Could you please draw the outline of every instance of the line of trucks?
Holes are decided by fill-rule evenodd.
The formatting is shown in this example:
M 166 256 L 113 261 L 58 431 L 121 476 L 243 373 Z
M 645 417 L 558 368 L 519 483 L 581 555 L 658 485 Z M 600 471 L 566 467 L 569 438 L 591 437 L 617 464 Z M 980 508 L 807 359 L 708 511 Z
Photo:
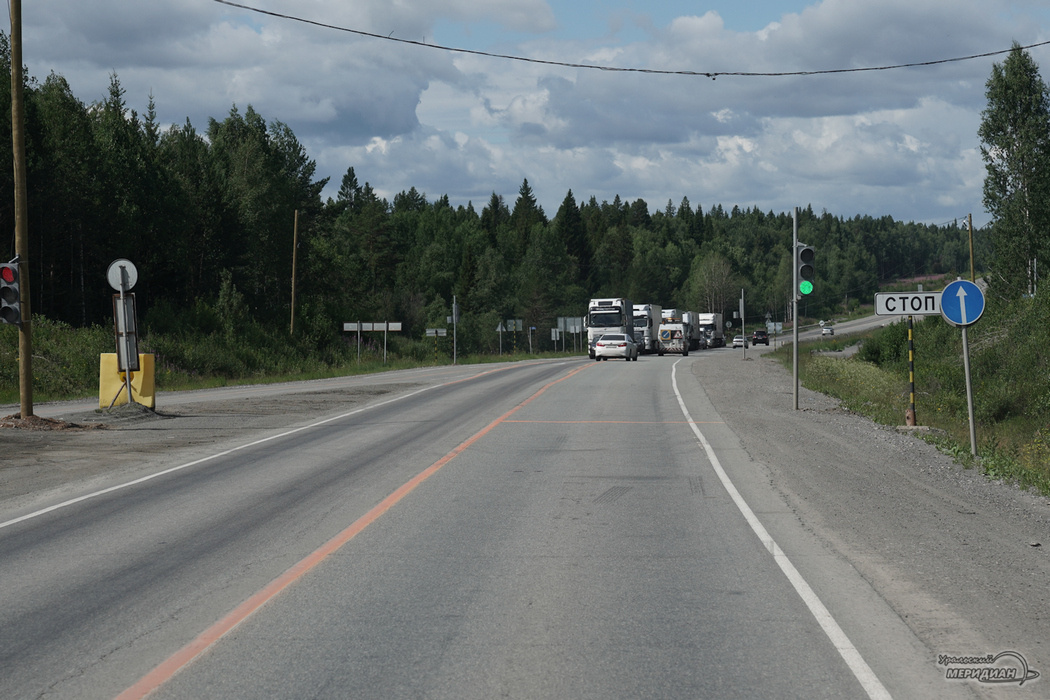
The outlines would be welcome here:
M 630 300 L 622 298 L 590 299 L 585 322 L 588 334 L 588 352 L 591 359 L 595 358 L 594 343 L 605 333 L 619 333 L 631 335 L 637 344 L 640 353 L 655 353 L 660 356 L 669 353 L 687 356 L 690 351 L 711 347 L 725 346 L 722 315 L 715 313 L 701 313 L 670 308 L 666 309 L 654 304 L 632 304 Z

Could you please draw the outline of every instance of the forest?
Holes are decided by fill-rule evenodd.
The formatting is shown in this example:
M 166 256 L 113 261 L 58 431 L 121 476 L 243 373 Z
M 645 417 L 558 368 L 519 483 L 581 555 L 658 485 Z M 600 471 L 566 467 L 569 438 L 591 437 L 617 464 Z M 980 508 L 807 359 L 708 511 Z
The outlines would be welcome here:
M 142 115 L 133 107 L 115 74 L 101 100 L 86 103 L 73 94 L 65 78 L 52 72 L 42 82 L 30 76 L 25 85 L 29 251 L 32 315 L 77 327 L 112 325 L 112 308 L 105 270 L 115 258 L 128 258 L 138 267 L 137 303 L 142 333 L 227 334 L 247 324 L 321 347 L 345 342 L 343 322 L 402 321 L 404 338 L 423 338 L 426 328 L 445 327 L 455 297 L 462 315 L 457 330 L 461 352 L 496 352 L 500 340 L 495 331 L 502 319 L 520 318 L 536 329 L 541 349 L 558 316 L 581 317 L 589 297 L 615 296 L 699 311 L 732 313 L 744 291 L 749 323 L 784 319 L 790 310 L 792 214 L 719 204 L 717 191 L 651 205 L 641 199 L 601 201 L 569 191 L 553 216 L 539 205 L 526 178 L 516 194 L 493 193 L 488 201 L 453 205 L 445 195 L 430 197 L 409 184 L 390 201 L 379 197 L 349 163 L 335 199 L 321 197 L 328 181 L 316 178 L 316 165 L 289 126 L 237 105 L 199 131 L 193 124 L 158 125 L 151 94 Z M 805 299 L 799 314 L 810 319 L 830 317 L 871 303 L 880 286 L 900 279 L 970 270 L 970 240 L 964 220 L 937 225 L 899 222 L 887 217 L 837 215 L 800 203 L 799 238 L 817 249 L 815 293 Z M 0 214 L 6 251 L 14 252 L 13 174 L 7 168 L 0 176 Z M 9 123 L 0 139 L 0 159 L 12 160 Z M 10 113 L 10 86 L 0 88 L 0 108 Z M 987 251 L 987 236 L 977 231 L 978 261 Z M 291 327 L 293 258 L 295 262 L 295 322 Z

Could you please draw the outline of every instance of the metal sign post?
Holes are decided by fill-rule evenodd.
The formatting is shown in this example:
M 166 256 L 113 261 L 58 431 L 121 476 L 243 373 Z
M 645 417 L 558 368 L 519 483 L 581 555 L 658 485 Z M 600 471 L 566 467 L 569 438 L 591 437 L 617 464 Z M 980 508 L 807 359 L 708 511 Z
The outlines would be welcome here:
M 118 366 L 118 371 L 124 371 L 125 387 L 129 404 L 133 402 L 131 384 L 131 373 L 139 370 L 135 316 L 134 295 L 128 294 L 137 281 L 137 270 L 133 263 L 125 259 L 117 259 L 111 263 L 107 271 L 107 279 L 110 284 L 120 295 L 114 295 L 114 311 Z
M 402 329 L 402 322 L 369 323 L 359 321 L 355 323 L 343 323 L 343 332 L 356 332 L 358 337 L 358 364 L 360 361 L 360 341 L 362 331 L 383 331 L 384 335 L 384 364 L 387 360 L 387 336 L 388 332 L 400 332 Z
M 975 323 L 982 316 L 985 306 L 984 294 L 977 285 L 971 282 L 959 279 L 945 287 L 941 294 L 941 315 L 949 324 L 962 328 L 963 357 L 970 433 L 971 455 L 977 456 L 974 412 L 967 328 Z

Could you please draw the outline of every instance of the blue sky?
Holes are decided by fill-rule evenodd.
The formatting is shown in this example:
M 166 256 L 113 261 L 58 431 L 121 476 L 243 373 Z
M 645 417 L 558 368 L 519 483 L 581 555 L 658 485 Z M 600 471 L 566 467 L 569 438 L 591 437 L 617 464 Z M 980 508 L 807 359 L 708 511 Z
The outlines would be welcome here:
M 23 4 L 24 58 L 31 74 L 41 80 L 54 70 L 68 79 L 76 95 L 87 104 L 104 98 L 112 73 L 122 82 L 129 107 L 143 114 L 152 93 L 161 122 L 206 128 L 209 118 L 223 119 L 234 105 L 290 126 L 335 192 L 348 167 L 386 198 L 409 188 L 481 209 L 495 192 L 512 205 L 525 178 L 551 217 L 571 188 L 577 201 L 645 200 L 653 212 L 687 198 L 693 206 L 755 207 L 776 213 L 807 205 L 846 217 L 867 215 L 942 224 L 972 212 L 978 225 L 988 220 L 980 202 L 984 171 L 977 135 L 986 80 L 1001 56 L 920 68 L 829 75 L 765 77 L 664 75 L 659 70 L 774 73 L 868 67 L 946 59 L 1050 40 L 1050 12 L 1042 0 L 830 0 L 818 2 L 662 2 L 573 0 L 238 0 L 243 5 L 379 35 L 545 61 L 645 69 L 658 73 L 611 72 L 507 60 L 408 45 L 264 15 L 206 0 L 161 3 L 126 0 L 38 0 Z M 1050 46 L 1029 51 L 1048 79 Z

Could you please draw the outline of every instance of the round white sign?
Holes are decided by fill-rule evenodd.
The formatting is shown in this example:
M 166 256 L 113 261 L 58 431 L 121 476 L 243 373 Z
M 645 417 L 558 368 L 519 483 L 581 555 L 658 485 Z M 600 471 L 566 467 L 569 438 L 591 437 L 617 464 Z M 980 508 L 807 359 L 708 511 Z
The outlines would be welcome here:
M 126 279 L 125 292 L 133 288 L 137 281 L 137 270 L 134 264 L 128 260 L 124 259 L 117 259 L 110 264 L 107 270 L 107 279 L 112 288 L 117 291 L 121 291 L 122 285 L 122 270 Z

